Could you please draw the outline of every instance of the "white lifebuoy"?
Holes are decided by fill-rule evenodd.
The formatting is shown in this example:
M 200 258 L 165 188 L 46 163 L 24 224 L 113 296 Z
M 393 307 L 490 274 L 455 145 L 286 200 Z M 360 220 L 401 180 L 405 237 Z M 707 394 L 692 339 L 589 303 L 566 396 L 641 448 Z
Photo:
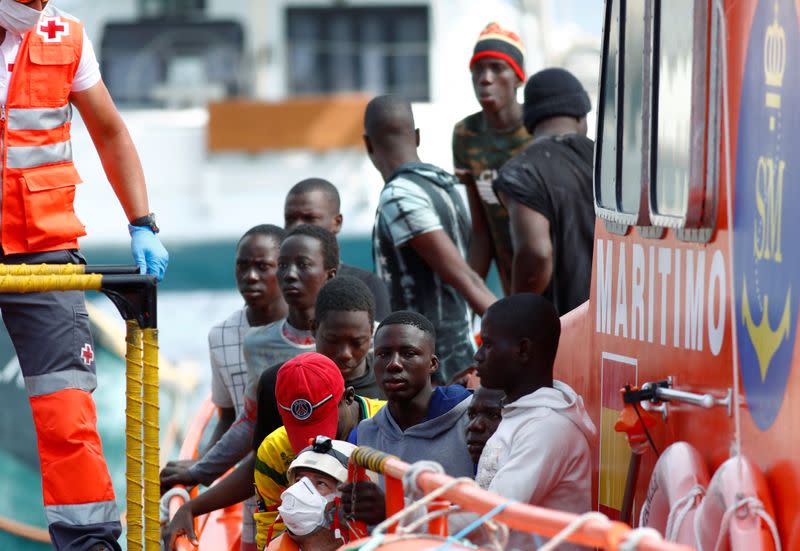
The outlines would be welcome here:
M 697 450 L 691 445 L 685 442 L 676 442 L 664 450 L 656 464 L 648 487 L 647 496 L 640 514 L 639 526 L 653 528 L 661 532 L 668 541 L 694 545 L 693 520 L 698 506 L 708 484 L 709 476 L 705 463 Z
M 773 516 L 774 511 L 770 494 L 765 478 L 759 469 L 744 457 L 738 456 L 727 460 L 716 471 L 708 487 L 706 495 L 697 511 L 694 519 L 695 545 L 699 551 L 710 551 L 731 549 L 729 551 L 781 551 L 781 544 Z

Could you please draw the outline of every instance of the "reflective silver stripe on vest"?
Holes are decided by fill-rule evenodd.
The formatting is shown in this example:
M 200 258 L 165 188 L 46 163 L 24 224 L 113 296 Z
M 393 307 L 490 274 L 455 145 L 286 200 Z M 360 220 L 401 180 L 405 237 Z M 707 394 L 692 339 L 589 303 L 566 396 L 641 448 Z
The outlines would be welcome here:
M 7 148 L 7 167 L 10 169 L 23 169 L 32 168 L 45 165 L 72 161 L 72 146 L 70 141 L 66 141 L 49 145 L 39 146 L 16 146 Z
M 64 505 L 52 505 L 44 507 L 48 524 L 61 523 L 73 526 L 84 526 L 103 523 L 119 522 L 119 514 L 115 500 L 100 502 Z
M 30 397 L 42 396 L 52 394 L 67 389 L 76 389 L 88 392 L 94 391 L 97 385 L 96 375 L 88 371 L 76 370 L 67 370 L 38 375 L 28 376 L 24 378 L 26 389 Z
M 70 103 L 60 108 L 33 108 L 29 109 L 15 108 L 8 110 L 8 115 L 7 122 L 9 130 L 49 130 L 61 127 L 72 120 L 72 107 Z

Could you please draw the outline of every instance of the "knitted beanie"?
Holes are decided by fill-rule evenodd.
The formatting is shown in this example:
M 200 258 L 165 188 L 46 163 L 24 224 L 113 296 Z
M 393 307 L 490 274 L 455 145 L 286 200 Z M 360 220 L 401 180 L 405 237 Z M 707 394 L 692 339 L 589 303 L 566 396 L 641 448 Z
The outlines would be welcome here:
M 569 116 L 580 118 L 586 115 L 591 109 L 591 104 L 589 96 L 577 78 L 569 72 L 560 68 L 550 68 L 539 71 L 529 78 L 524 90 L 524 124 L 531 134 L 538 123 L 547 118 L 557 116 Z
M 502 28 L 498 23 L 492 22 L 483 29 L 474 48 L 473 54 L 469 65 L 471 70 L 476 60 L 489 57 L 501 59 L 509 64 L 521 81 L 525 81 L 524 62 L 524 47 L 519 36 L 515 33 Z

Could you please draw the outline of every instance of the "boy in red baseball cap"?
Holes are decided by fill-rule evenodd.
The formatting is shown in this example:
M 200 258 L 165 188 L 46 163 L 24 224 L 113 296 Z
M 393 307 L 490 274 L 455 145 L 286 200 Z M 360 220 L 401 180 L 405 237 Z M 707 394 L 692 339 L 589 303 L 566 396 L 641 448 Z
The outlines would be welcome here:
M 352 386 L 344 388 L 344 380 L 338 367 L 331 359 L 318 353 L 305 353 L 287 362 L 279 369 L 275 395 L 284 425 L 268 436 L 258 449 L 255 473 L 257 494 L 262 500 L 264 511 L 256 513 L 257 541 L 259 548 L 268 541 L 270 532 L 276 533 L 284 527 L 275 523 L 281 493 L 289 485 L 285 474 L 293 458 L 319 435 L 345 440 L 361 420 L 372 417 L 386 402 L 357 396 Z
M 280 413 L 285 425 L 271 433 L 260 446 L 255 463 L 255 480 L 261 511 L 256 513 L 258 549 L 263 549 L 271 533 L 276 535 L 285 527 L 275 522 L 281 493 L 288 487 L 288 469 L 295 456 L 318 435 L 344 440 L 361 420 L 372 417 L 386 402 L 356 396 L 353 387 L 344 387 L 344 380 L 336 364 L 330 359 L 318 353 L 311 352 L 302 354 L 285 363 L 279 370 L 276 391 Z M 192 542 L 196 542 L 192 520 L 195 515 L 227 506 L 247 498 L 252 493 L 253 473 L 238 467 L 232 474 L 218 483 L 215 492 L 208 491 L 184 504 L 173 518 L 163 537 L 166 548 L 171 550 L 177 536 L 185 534 Z M 243 487 L 248 488 L 247 495 L 239 495 Z M 249 484 L 241 484 L 244 476 L 249 477 Z
M 295 454 L 305 448 L 318 435 L 334 435 L 338 426 L 338 408 L 353 402 L 354 393 L 351 388 L 345 389 L 343 377 L 334 362 L 328 358 L 316 352 L 308 352 L 288 361 L 279 369 L 275 393 L 281 417 Z

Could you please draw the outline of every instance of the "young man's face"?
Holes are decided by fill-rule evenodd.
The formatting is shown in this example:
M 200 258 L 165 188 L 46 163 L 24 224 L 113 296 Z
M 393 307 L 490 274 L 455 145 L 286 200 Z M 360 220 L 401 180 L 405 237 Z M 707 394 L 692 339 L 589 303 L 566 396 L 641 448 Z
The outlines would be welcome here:
M 469 422 L 466 429 L 466 439 L 468 452 L 474 462 L 477 464 L 487 441 L 494 433 L 502 420 L 501 393 L 481 387 L 475 391 L 468 410 Z
M 508 381 L 513 378 L 513 374 L 516 370 L 518 341 L 503 334 L 490 308 L 484 316 L 481 322 L 481 344 L 474 356 L 477 371 L 481 381 L 481 386 L 491 389 L 505 389 Z
M 438 369 L 438 360 L 434 354 L 434 343 L 428 334 L 416 327 L 409 325 L 395 324 L 384 326 L 376 333 L 374 341 L 374 369 L 377 380 L 389 401 L 407 401 L 412 399 L 423 389 L 431 385 L 431 375 Z
M 315 190 L 305 193 L 289 194 L 286 199 L 284 210 L 284 227 L 289 232 L 298 225 L 305 224 L 319 226 L 337 235 L 341 229 L 342 217 L 334 205 L 327 193 L 321 190 Z
M 474 93 L 484 111 L 496 112 L 506 107 L 516 100 L 516 90 L 522 82 L 508 63 L 498 58 L 486 57 L 475 61 L 471 70 Z
M 313 308 L 317 295 L 322 286 L 335 275 L 335 270 L 326 270 L 324 266 L 324 256 L 321 242 L 313 237 L 301 235 L 294 235 L 284 240 L 280 248 L 277 275 L 282 294 L 287 304 L 296 308 Z
M 329 311 L 324 318 L 317 323 L 315 334 L 316 351 L 334 361 L 341 372 L 344 379 L 348 381 L 364 374 L 366 365 L 366 358 L 371 344 L 372 332 L 372 324 L 366 311 Z
M 276 239 L 268 236 L 256 234 L 245 237 L 237 248 L 235 273 L 238 289 L 248 306 L 255 309 L 265 309 L 281 297 L 281 292 L 278 285 L 277 272 L 279 245 Z

